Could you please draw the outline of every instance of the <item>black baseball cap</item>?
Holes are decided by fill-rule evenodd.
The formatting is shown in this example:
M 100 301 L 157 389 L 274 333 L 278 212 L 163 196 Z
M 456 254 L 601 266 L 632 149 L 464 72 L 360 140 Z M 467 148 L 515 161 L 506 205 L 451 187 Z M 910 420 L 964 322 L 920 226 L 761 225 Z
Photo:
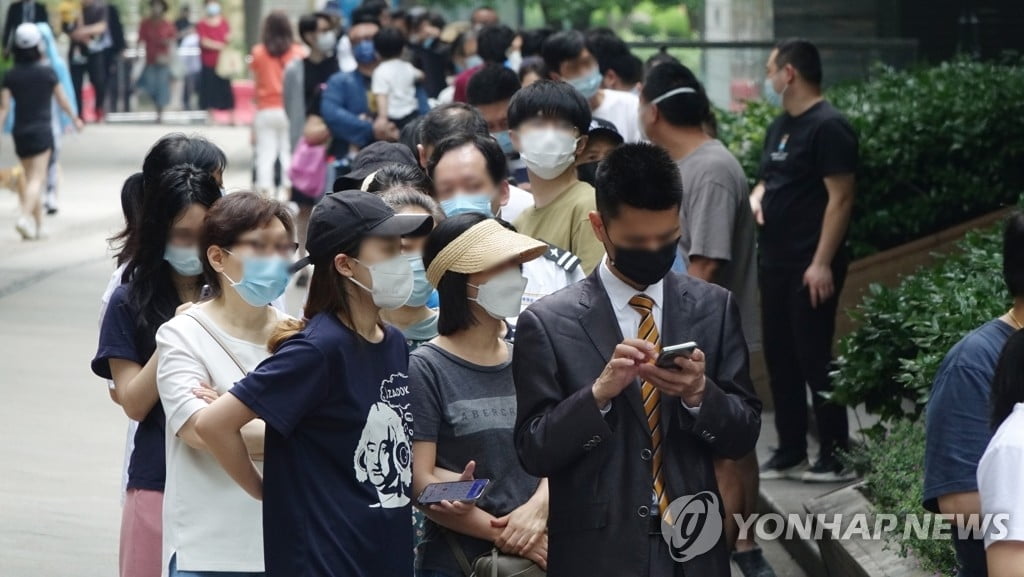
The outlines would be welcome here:
M 313 209 L 307 229 L 306 248 L 308 255 L 291 266 L 290 271 L 294 273 L 315 261 L 328 258 L 354 247 L 366 237 L 423 236 L 429 233 L 433 225 L 432 216 L 421 214 L 397 214 L 378 195 L 357 190 L 347 190 L 326 195 Z
M 418 166 L 417 160 L 410 149 L 403 144 L 379 141 L 371 144 L 361 150 L 353 160 L 350 172 L 337 178 L 332 185 L 335 192 L 342 190 L 360 190 L 363 182 L 366 178 L 386 165 L 393 163 Z
M 598 118 L 593 118 L 588 130 L 588 136 L 592 137 L 599 136 L 607 136 L 613 139 L 617 145 L 623 143 L 624 139 L 614 124 L 604 119 Z

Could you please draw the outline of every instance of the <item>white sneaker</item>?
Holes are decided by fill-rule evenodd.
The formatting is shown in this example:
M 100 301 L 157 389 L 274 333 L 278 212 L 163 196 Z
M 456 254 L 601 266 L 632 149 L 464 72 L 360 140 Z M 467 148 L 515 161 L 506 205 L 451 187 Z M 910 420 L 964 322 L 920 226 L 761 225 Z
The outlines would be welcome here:
M 35 240 L 45 240 L 49 238 L 49 230 L 44 226 L 40 226 L 35 236 Z
M 36 234 L 35 227 L 31 220 L 23 216 L 17 220 L 15 229 L 21 236 L 23 240 L 31 240 L 35 238 Z

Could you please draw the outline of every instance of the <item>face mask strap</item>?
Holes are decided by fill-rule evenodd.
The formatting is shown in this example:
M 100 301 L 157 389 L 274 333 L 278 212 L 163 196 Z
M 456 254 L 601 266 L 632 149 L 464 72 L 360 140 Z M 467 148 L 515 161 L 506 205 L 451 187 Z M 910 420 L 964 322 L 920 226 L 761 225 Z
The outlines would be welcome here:
M 650 102 L 650 104 L 655 105 L 673 96 L 681 94 L 686 94 L 690 93 L 695 94 L 698 92 L 693 88 L 689 87 L 681 87 L 669 91 L 657 97 Z

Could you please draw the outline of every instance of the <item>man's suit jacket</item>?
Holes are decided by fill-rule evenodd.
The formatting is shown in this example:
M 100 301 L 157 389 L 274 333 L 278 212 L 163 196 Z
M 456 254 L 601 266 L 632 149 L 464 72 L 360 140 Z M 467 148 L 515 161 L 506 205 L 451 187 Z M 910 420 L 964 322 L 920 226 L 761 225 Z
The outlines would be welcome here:
M 638 382 L 614 399 L 609 413 L 603 417 L 592 394 L 592 386 L 622 339 L 616 317 L 596 269 L 587 279 L 535 303 L 519 316 L 513 366 L 518 402 L 515 444 L 522 464 L 531 475 L 550 478 L 548 574 L 552 577 L 647 576 L 650 564 L 649 509 L 652 497 L 651 443 Z M 672 274 L 665 278 L 661 335 L 664 346 L 695 340 L 706 355 L 706 389 L 698 417 L 686 411 L 678 398 L 661 395 L 663 473 L 669 500 L 707 490 L 718 494 L 712 458 L 739 458 L 752 452 L 759 434 L 761 404 L 753 390 L 749 375 L 748 356 L 737 305 L 728 290 L 690 277 Z M 723 535 L 712 550 L 676 567 L 676 574 L 709 577 L 730 575 L 729 552 Z

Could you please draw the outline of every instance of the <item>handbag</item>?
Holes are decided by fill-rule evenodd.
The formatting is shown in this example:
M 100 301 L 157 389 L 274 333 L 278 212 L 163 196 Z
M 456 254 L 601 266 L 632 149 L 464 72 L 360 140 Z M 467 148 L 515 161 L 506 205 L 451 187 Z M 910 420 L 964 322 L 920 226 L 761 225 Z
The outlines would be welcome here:
M 293 189 L 311 199 L 318 199 L 323 195 L 326 185 L 327 159 L 327 149 L 325 145 L 317 145 L 311 144 L 304 138 L 300 138 L 292 155 L 291 164 L 288 171 L 288 176 L 292 183 Z
M 505 554 L 496 548 L 476 558 L 471 564 L 451 530 L 441 529 L 459 565 L 466 577 L 546 577 L 546 572 L 533 562 L 526 558 Z
M 241 75 L 244 71 L 244 63 L 243 58 L 240 52 L 232 48 L 225 48 L 219 53 L 215 71 L 216 75 L 225 79 L 231 79 Z

